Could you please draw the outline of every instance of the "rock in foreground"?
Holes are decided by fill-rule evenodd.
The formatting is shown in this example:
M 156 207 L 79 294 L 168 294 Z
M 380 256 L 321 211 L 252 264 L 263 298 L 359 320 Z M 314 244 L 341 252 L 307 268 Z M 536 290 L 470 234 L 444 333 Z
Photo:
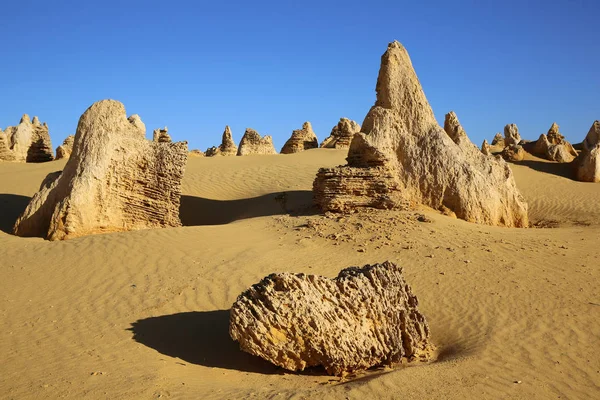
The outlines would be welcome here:
M 52 240 L 60 240 L 96 233 L 173 226 L 180 226 L 179 213 L 181 182 L 187 160 L 187 142 L 161 143 L 150 141 L 145 138 L 145 126 L 138 116 L 127 118 L 123 104 L 113 100 L 103 100 L 92 105 L 80 118 L 74 140 L 73 152 L 63 171 L 48 175 L 15 225 L 14 232 L 20 236 L 40 236 Z
M 401 267 L 387 261 L 381 264 L 367 265 L 362 268 L 353 267 L 342 270 L 335 279 L 311 275 L 284 273 L 270 275 L 241 294 L 232 307 L 230 317 L 230 336 L 239 342 L 242 350 L 261 357 L 283 368 L 293 371 L 300 371 L 308 367 L 322 365 L 330 375 L 341 375 L 382 365 L 392 365 L 403 361 L 428 360 L 432 355 L 433 346 L 429 341 L 429 328 L 425 318 L 418 310 L 418 300 L 404 279 Z
M 267 154 L 276 154 L 276 151 L 273 145 L 272 137 L 268 135 L 262 138 L 259 133 L 251 128 L 247 128 L 240 142 L 237 155 L 240 156 L 258 154 L 264 155 Z
M 359 132 L 361 128 L 359 124 L 354 121 L 347 118 L 341 118 L 337 125 L 333 127 L 329 137 L 326 138 L 320 145 L 321 148 L 331 148 L 342 149 L 349 148 L 354 135 Z
M 350 212 L 359 207 L 370 206 L 386 208 L 403 208 L 408 205 L 423 204 L 438 210 L 451 210 L 459 218 L 472 222 L 513 227 L 528 227 L 527 205 L 517 188 L 510 167 L 502 160 L 486 156 L 470 142 L 454 115 L 448 122 L 454 127 L 451 131 L 452 137 L 438 125 L 413 68 L 407 52 L 399 42 L 392 42 L 383 56 L 376 89 L 377 101 L 366 116 L 361 132 L 354 136 L 347 156 L 348 166 L 320 169 L 313 184 L 314 200 L 323 211 Z
M 310 123 L 308 121 L 303 124 L 302 129 L 296 130 L 293 131 L 291 136 L 284 145 L 281 150 L 281 154 L 288 154 L 297 153 L 302 151 L 320 147 L 319 146 L 317 137 L 315 134 Z
M 578 157 L 573 162 L 575 167 L 576 177 L 577 180 L 585 182 L 600 182 L 600 121 L 596 120 L 592 125 L 585 139 L 582 144 L 582 150 Z

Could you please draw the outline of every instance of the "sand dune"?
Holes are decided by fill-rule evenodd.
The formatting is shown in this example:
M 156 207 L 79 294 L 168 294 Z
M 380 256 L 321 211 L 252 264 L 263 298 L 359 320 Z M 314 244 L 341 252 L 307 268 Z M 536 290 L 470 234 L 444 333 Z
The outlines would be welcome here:
M 347 216 L 319 215 L 310 207 L 312 182 L 318 168 L 343 164 L 346 150 L 315 149 L 297 154 L 237 157 L 189 158 L 184 180 L 181 216 L 184 227 L 97 235 L 56 242 L 11 236 L 10 228 L 47 173 L 63 169 L 64 160 L 40 164 L 0 163 L 0 313 L 3 323 L 0 332 L 0 397 L 9 399 L 76 398 L 424 398 L 596 398 L 600 396 L 600 288 L 597 283 L 600 276 L 600 185 L 576 182 L 568 177 L 567 166 L 531 159 L 511 165 L 518 186 L 529 204 L 532 223 L 556 229 L 510 229 L 472 224 L 425 209 L 406 212 L 372 211 Z M 413 367 L 375 370 L 343 380 L 326 376 L 318 369 L 298 374 L 288 373 L 241 351 L 228 335 L 228 310 L 240 292 L 273 271 L 290 271 L 335 276 L 342 268 L 390 259 L 403 266 L 432 330 L 432 341 L 439 347 L 438 361 Z M 432 222 L 419 222 L 416 215 L 424 213 Z

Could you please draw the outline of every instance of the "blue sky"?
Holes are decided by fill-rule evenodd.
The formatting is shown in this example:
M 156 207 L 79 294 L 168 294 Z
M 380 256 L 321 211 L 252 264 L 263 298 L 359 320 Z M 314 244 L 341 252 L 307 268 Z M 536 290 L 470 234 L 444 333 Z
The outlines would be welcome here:
M 273 136 L 277 150 L 305 120 L 309 120 L 321 141 L 342 116 L 361 122 L 375 99 L 375 86 L 380 59 L 389 41 L 400 40 L 408 50 L 426 94 L 441 124 L 445 113 L 454 109 L 472 141 L 479 145 L 484 138 L 490 139 L 508 123 L 517 123 L 524 138 L 535 139 L 556 121 L 567 138 L 576 143 L 582 140 L 594 120 L 600 118 L 600 0 L 567 1 L 309 1 L 295 2 L 273 1 L 106 1 L 96 2 L 72 1 L 1 1 L 0 128 L 17 124 L 22 113 L 38 116 L 49 124 L 54 147 L 75 130 L 80 115 L 94 102 L 108 97 L 123 102 L 129 114 L 139 113 L 151 136 L 152 129 L 167 125 L 174 140 L 188 140 L 190 147 L 204 149 L 218 144 L 225 125 L 231 125 L 236 143 L 247 126 Z

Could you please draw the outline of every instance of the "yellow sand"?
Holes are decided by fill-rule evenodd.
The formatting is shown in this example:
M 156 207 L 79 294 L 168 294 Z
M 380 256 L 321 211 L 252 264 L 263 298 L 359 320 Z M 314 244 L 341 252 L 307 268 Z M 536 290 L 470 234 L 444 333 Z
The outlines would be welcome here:
M 406 212 L 370 212 L 343 218 L 314 215 L 310 208 L 312 180 L 318 168 L 344 163 L 345 151 L 318 149 L 292 155 L 204 158 L 189 158 L 183 186 L 182 217 L 185 227 L 87 236 L 63 242 L 50 242 L 37 238 L 18 238 L 7 233 L 47 173 L 62 169 L 65 161 L 37 164 L 0 163 L 0 398 L 15 399 L 71 398 L 75 399 L 226 398 L 368 399 L 381 398 L 421 399 L 508 398 L 600 398 L 600 184 L 577 183 L 568 178 L 568 167 L 531 159 L 513 167 L 517 183 L 529 203 L 532 222 L 551 228 L 509 229 L 470 224 L 426 210 Z M 405 368 L 375 370 L 344 380 L 323 376 L 319 370 L 299 374 L 289 373 L 240 351 L 228 334 L 228 310 L 239 293 L 271 272 L 290 271 L 335 276 L 341 268 L 388 260 L 402 264 L 429 322 L 440 355 L 436 362 Z M 424 213 L 432 222 L 417 222 L 416 213 Z

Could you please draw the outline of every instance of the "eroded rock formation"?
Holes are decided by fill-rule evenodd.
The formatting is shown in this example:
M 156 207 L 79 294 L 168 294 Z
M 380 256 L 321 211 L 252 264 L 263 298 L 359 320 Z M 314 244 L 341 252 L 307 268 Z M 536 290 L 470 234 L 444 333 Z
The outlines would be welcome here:
M 238 149 L 237 155 L 240 156 L 255 154 L 259 154 L 263 155 L 268 154 L 276 154 L 276 151 L 273 145 L 272 137 L 268 135 L 263 137 L 261 137 L 259 133 L 254 130 L 250 128 L 247 128 L 240 142 Z
M 194 149 L 189 152 L 189 156 L 200 157 L 204 157 L 205 155 L 205 153 L 200 150 L 196 149 Z
M 377 84 L 377 101 L 366 116 L 361 132 L 354 136 L 347 156 L 348 166 L 320 169 L 313 185 L 315 201 L 323 211 L 351 211 L 359 207 L 368 206 L 386 208 L 396 208 L 414 204 L 423 204 L 438 209 L 450 209 L 458 218 L 484 224 L 523 227 L 528 226 L 527 205 L 517 188 L 509 166 L 504 161 L 483 155 L 466 137 L 456 142 L 438 125 L 412 66 L 408 53 L 400 43 L 392 42 L 383 56 Z
M 337 125 L 332 128 L 330 135 L 320 145 L 321 148 L 331 148 L 342 149 L 349 148 L 354 135 L 359 132 L 361 128 L 359 124 L 354 121 L 347 118 L 341 118 Z
M 10 144 L 9 139 L 6 134 L 7 133 L 3 132 L 0 128 L 0 161 L 14 161 L 15 157 L 14 158 L 14 154 L 10 149 Z
M 302 129 L 298 130 L 294 130 L 290 138 L 286 142 L 281 150 L 281 154 L 290 154 L 299 152 L 310 149 L 317 148 L 319 147 L 317 136 L 315 134 L 310 123 L 308 121 L 303 124 Z
M 519 145 L 522 139 L 521 138 L 518 128 L 516 124 L 507 124 L 504 129 L 504 146 L 517 145 Z
M 74 135 L 69 135 L 63 142 L 63 144 L 57 147 L 56 152 L 56 159 L 59 160 L 57 159 L 69 158 L 72 152 L 74 140 Z
M 353 267 L 342 270 L 335 280 L 313 275 L 285 273 L 271 274 L 241 294 L 232 307 L 230 314 L 230 336 L 239 342 L 242 350 L 261 357 L 283 368 L 293 371 L 300 371 L 308 367 L 322 365 L 330 375 L 343 375 L 381 365 L 391 366 L 404 360 L 427 360 L 431 357 L 433 348 L 429 341 L 429 328 L 425 318 L 419 311 L 417 299 L 404 279 L 401 267 L 387 261 L 381 264 L 367 265 L 361 268 Z
M 467 136 L 454 111 L 452 111 L 445 115 L 444 130 L 456 144 L 460 144 L 460 142 L 465 140 L 469 140 Z
M 153 132 L 153 140 L 154 142 L 165 143 L 170 143 L 173 141 L 168 133 L 168 129 L 169 128 L 165 127 L 162 129 L 155 129 Z
M 491 148 L 491 147 L 485 138 L 481 146 L 481 152 L 485 155 L 492 155 Z
M 514 144 L 510 144 L 503 149 L 501 153 L 502 158 L 509 161 L 523 161 L 525 154 L 525 149 L 520 145 Z
M 41 124 L 37 116 L 31 121 L 28 115 L 24 114 L 20 121 L 19 125 L 6 128 L 5 132 L 9 149 L 12 153 L 12 157 L 14 161 L 23 162 L 42 162 L 51 161 L 54 159 L 51 141 L 46 123 Z
M 530 152 L 537 156 L 553 161 L 564 163 L 568 163 L 574 160 L 578 153 L 559 131 L 559 126 L 555 123 L 553 123 L 547 134 L 541 134 L 539 138 L 536 142 L 528 143 L 527 146 L 531 149 Z
M 238 148 L 233 140 L 231 130 L 229 126 L 226 126 L 224 132 L 222 136 L 222 141 L 220 146 L 216 147 L 212 147 L 206 150 L 205 156 L 210 157 L 218 155 L 225 156 L 236 156 L 238 153 Z
M 493 139 L 491 144 L 492 146 L 496 146 L 504 148 L 505 146 L 504 139 L 501 133 L 499 132 L 497 133 L 496 133 Z
M 596 120 L 592 125 L 585 139 L 582 143 L 582 148 L 581 152 L 573 162 L 575 169 L 577 180 L 585 182 L 600 182 L 600 121 Z
M 145 139 L 145 127 L 139 118 L 127 118 L 123 104 L 113 100 L 104 100 L 93 104 L 80 118 L 74 140 L 73 151 L 62 172 L 50 174 L 44 181 L 39 191 L 34 195 L 26 209 L 16 222 L 14 232 L 20 236 L 40 236 L 52 240 L 59 240 L 96 233 L 173 226 L 180 226 L 179 213 L 181 182 L 187 159 L 187 143 L 158 143 Z

